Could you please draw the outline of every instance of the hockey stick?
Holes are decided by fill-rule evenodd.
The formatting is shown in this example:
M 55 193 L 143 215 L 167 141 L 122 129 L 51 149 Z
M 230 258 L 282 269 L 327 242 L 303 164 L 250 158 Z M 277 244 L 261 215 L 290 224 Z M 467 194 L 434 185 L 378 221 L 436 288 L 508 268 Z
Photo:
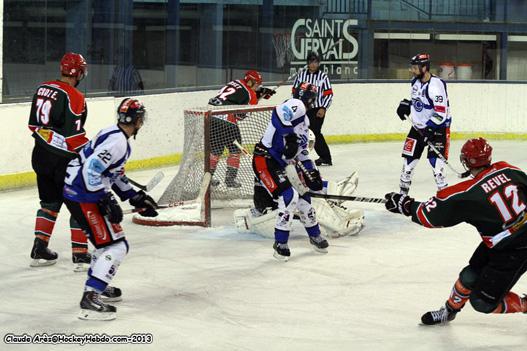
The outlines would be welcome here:
M 252 156 L 252 154 L 245 148 L 236 140 L 234 140 L 233 143 L 245 156 Z
M 204 195 L 208 188 L 211 180 L 211 173 L 207 171 L 204 175 L 198 196 L 197 198 L 200 199 L 204 197 Z M 181 201 L 173 204 L 165 205 L 159 205 L 154 209 L 164 209 L 174 207 L 187 205 L 191 204 L 195 202 L 195 200 L 188 201 Z M 127 214 L 140 212 L 146 210 L 146 208 L 134 208 L 132 209 L 123 210 L 123 214 Z
M 143 185 L 129 178 L 128 179 L 129 182 L 136 187 L 142 190 L 147 192 L 151 191 L 154 187 L 158 185 L 160 181 L 164 178 L 164 174 L 161 170 L 154 175 L 154 177 L 145 185 Z
M 309 192 L 310 197 L 329 199 L 345 201 L 370 202 L 368 203 L 386 203 L 386 199 L 380 198 L 363 197 L 357 196 L 331 195 L 333 194 L 324 194 Z
M 283 80 L 278 83 L 277 84 L 272 90 L 276 90 L 277 89 L 284 84 L 289 81 L 295 78 L 299 73 L 301 69 L 305 69 L 307 66 L 308 65 L 304 65 L 303 67 L 298 69 L 295 73 L 291 74 L 290 76 Z
M 442 154 L 427 138 L 420 129 L 417 128 L 413 123 L 409 116 L 405 115 L 406 118 L 412 126 L 412 127 L 425 141 L 429 148 L 433 150 L 441 161 L 443 161 L 450 170 L 454 172 L 458 177 L 459 178 L 465 178 L 469 176 L 470 172 L 468 171 L 461 173 L 456 170 L 448 161 Z

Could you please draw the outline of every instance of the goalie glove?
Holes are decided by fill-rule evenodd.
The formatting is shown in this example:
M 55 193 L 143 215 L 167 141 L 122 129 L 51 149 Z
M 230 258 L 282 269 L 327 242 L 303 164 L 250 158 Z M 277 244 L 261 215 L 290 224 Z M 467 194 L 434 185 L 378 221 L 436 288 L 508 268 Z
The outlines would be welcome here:
M 155 210 L 158 206 L 156 202 L 147 194 L 143 191 L 140 191 L 135 195 L 129 199 L 129 203 L 136 208 L 144 208 L 144 210 L 139 212 L 142 216 L 147 217 L 156 217 L 159 213 Z
M 411 107 L 410 109 L 411 103 L 411 101 L 407 99 L 403 99 L 400 103 L 397 109 L 397 114 L 401 120 L 405 120 L 407 115 L 408 116 L 409 116 L 411 112 Z
M 107 217 L 110 222 L 114 224 L 119 224 L 123 219 L 123 212 L 120 206 L 112 193 L 107 193 L 100 201 L 99 199 L 98 206 L 100 211 L 102 215 Z
M 323 189 L 323 184 L 322 179 L 320 173 L 318 169 L 314 169 L 310 170 L 307 170 L 303 171 L 304 175 L 304 180 L 311 191 L 319 191 Z
M 415 200 L 407 195 L 398 193 L 392 192 L 386 194 L 385 197 L 386 201 L 385 206 L 388 211 L 395 213 L 400 213 L 406 216 L 410 216 L 411 213 L 410 210 L 411 205 Z

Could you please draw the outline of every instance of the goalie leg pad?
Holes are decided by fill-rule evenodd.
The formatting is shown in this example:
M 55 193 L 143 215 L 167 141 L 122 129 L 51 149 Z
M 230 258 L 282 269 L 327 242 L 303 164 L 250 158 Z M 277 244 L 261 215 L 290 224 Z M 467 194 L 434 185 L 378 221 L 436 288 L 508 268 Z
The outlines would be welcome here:
M 331 205 L 326 201 L 322 199 L 312 199 L 312 205 L 315 209 L 317 214 L 317 218 L 320 225 L 329 236 L 334 238 L 344 236 L 356 235 L 361 231 L 364 226 L 364 214 L 362 210 L 358 209 L 350 209 L 340 206 L 332 204 Z
M 250 232 L 261 236 L 267 238 L 274 239 L 274 233 L 275 229 L 276 217 L 279 211 L 269 211 L 262 215 L 258 216 L 254 216 L 250 209 L 239 209 L 234 212 L 234 219 L 239 233 L 245 233 Z
M 119 266 L 128 252 L 128 244 L 125 239 L 102 248 L 96 249 L 93 254 L 90 268 L 88 271 L 88 279 L 86 282 L 86 288 L 100 293 L 104 291 L 115 275 Z

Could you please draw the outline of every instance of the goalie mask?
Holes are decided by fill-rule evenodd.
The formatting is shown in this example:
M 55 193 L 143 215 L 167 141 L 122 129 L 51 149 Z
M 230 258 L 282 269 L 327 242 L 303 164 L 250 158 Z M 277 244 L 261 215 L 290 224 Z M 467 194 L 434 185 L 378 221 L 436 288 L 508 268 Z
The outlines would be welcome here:
M 309 152 L 312 152 L 315 144 L 316 138 L 315 134 L 310 130 L 308 132 L 308 148 Z

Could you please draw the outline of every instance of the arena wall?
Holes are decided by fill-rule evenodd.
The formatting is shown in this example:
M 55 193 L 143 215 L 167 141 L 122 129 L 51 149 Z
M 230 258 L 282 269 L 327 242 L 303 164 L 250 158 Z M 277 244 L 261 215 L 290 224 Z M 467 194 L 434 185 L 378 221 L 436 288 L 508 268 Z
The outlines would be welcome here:
M 395 113 L 399 101 L 409 95 L 409 83 L 351 83 L 353 84 L 334 84 L 334 102 L 328 112 L 323 131 L 330 143 L 402 140 L 409 127 L 408 122 L 401 122 Z M 457 83 L 448 85 L 453 121 L 451 129 L 453 138 L 464 138 L 475 135 L 481 135 L 493 139 L 514 139 L 527 140 L 527 84 L 501 83 Z M 216 91 L 199 91 L 141 96 L 148 110 L 148 119 L 136 140 L 132 140 L 133 150 L 128 169 L 136 169 L 162 166 L 178 163 L 183 147 L 183 111 L 188 108 L 203 106 Z M 34 143 L 27 126 L 30 102 L 0 105 L 0 114 L 4 122 L 0 132 L 0 154 L 2 158 L 0 165 L 0 190 L 35 184 L 34 175 L 31 169 L 31 151 Z M 115 122 L 115 110 L 122 98 L 104 97 L 87 99 L 89 113 L 86 128 L 88 137 L 93 137 L 97 131 Z M 274 97 L 264 104 L 277 104 L 289 97 L 290 86 L 282 86 Z

